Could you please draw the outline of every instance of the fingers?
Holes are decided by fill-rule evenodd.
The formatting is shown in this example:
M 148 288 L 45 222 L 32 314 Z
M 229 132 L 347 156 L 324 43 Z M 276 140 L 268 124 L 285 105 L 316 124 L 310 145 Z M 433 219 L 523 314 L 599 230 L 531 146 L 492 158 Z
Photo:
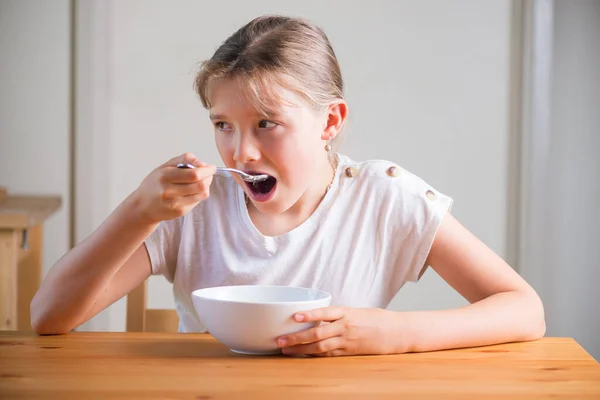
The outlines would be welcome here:
M 344 317 L 345 311 L 344 307 L 327 307 L 323 308 L 320 308 L 308 311 L 299 312 L 294 315 L 294 320 L 298 322 L 314 322 L 325 321 L 329 322 L 338 320 Z
M 171 198 L 183 196 L 191 196 L 193 195 L 204 194 L 208 196 L 209 191 L 212 180 L 210 177 L 206 179 L 198 182 L 188 183 L 183 184 L 181 183 L 168 183 L 163 185 L 163 198 Z
M 343 321 L 337 321 L 344 317 L 345 313 L 345 308 L 341 307 L 326 307 L 307 311 L 301 312 L 294 315 L 294 319 L 298 322 L 331 322 L 292 334 L 283 336 L 278 339 L 278 346 L 281 347 L 284 354 L 295 355 L 338 355 L 343 353 L 342 347 L 344 342 L 342 336 L 345 330 Z
M 162 204 L 164 208 L 162 212 L 164 214 L 166 209 L 167 217 L 162 219 L 170 219 L 182 216 L 186 214 L 195 206 L 202 201 L 208 198 L 209 193 L 208 188 L 206 191 L 188 195 L 177 195 L 173 194 L 169 195 L 163 195 Z
M 344 333 L 344 327 L 342 323 L 332 323 L 311 328 L 292 334 L 282 336 L 278 340 L 278 345 L 283 348 L 296 346 L 308 343 L 312 343 L 326 340 L 327 339 L 339 336 Z
M 173 183 L 178 184 L 187 184 L 201 181 L 213 176 L 216 171 L 216 167 L 207 164 L 197 159 L 195 155 L 191 153 L 185 153 L 168 161 L 159 167 L 160 178 L 159 178 L 162 184 L 169 184 Z M 177 164 L 190 164 L 196 168 L 177 168 Z
M 290 347 L 286 347 L 282 349 L 282 353 L 288 355 L 306 355 L 325 356 L 340 355 L 344 352 L 343 345 L 343 339 L 338 336 L 312 343 L 298 345 Z
M 180 201 L 181 205 L 184 207 L 194 206 L 204 200 L 208 198 L 208 193 L 198 193 L 200 194 L 195 194 L 182 197 Z
M 174 167 L 167 167 L 162 170 L 161 181 L 164 183 L 187 184 L 201 181 L 213 176 L 216 171 L 216 167 L 212 166 L 201 166 L 193 169 L 182 169 Z
M 216 171 L 216 167 L 208 165 L 200 161 L 192 153 L 186 153 L 168 161 L 157 171 L 158 175 L 158 179 L 161 187 L 161 198 L 164 204 L 178 215 L 187 212 L 190 206 L 194 205 L 209 197 L 210 186 L 214 175 Z M 176 166 L 181 163 L 190 164 L 196 167 L 191 169 L 186 168 L 182 169 Z

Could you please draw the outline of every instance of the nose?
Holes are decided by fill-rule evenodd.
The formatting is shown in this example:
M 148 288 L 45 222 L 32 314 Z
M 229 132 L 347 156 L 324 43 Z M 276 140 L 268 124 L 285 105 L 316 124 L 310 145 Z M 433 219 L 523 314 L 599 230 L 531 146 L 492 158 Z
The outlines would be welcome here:
M 237 141 L 233 157 L 236 162 L 243 164 L 247 164 L 256 161 L 260 159 L 260 150 L 252 134 L 239 132 L 236 136 L 237 136 Z

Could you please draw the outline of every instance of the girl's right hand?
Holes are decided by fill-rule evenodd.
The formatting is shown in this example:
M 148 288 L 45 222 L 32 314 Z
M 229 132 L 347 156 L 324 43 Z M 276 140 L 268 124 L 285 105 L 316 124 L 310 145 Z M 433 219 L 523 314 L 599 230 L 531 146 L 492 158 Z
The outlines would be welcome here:
M 209 197 L 209 190 L 216 168 L 199 161 L 192 153 L 186 153 L 180 156 L 170 160 L 153 171 L 145 178 L 134 193 L 136 208 L 140 213 L 141 220 L 151 223 L 158 223 L 164 220 L 170 220 L 184 215 L 199 203 Z M 182 169 L 175 167 L 180 163 L 188 163 L 194 165 L 195 169 Z

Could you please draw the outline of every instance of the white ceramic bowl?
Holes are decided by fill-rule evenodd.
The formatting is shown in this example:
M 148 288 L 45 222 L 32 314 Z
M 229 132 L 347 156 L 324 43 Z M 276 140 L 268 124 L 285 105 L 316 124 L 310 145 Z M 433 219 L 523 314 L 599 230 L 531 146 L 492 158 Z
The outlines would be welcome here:
M 236 353 L 253 355 L 276 354 L 281 352 L 277 345 L 276 341 L 279 336 L 292 333 L 313 327 L 315 323 L 301 323 L 294 321 L 292 317 L 296 312 L 329 306 L 331 302 L 330 294 L 315 289 L 285 286 L 245 285 L 204 288 L 193 291 L 192 296 L 194 307 L 202 323 L 215 338 Z

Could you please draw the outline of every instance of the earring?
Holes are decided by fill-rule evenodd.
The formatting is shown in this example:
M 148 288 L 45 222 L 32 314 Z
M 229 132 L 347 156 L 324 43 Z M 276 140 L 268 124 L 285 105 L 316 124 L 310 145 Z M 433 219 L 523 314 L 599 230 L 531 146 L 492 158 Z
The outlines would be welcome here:
M 332 149 L 332 147 L 329 143 L 324 146 L 326 147 L 324 147 L 326 152 L 330 152 Z

